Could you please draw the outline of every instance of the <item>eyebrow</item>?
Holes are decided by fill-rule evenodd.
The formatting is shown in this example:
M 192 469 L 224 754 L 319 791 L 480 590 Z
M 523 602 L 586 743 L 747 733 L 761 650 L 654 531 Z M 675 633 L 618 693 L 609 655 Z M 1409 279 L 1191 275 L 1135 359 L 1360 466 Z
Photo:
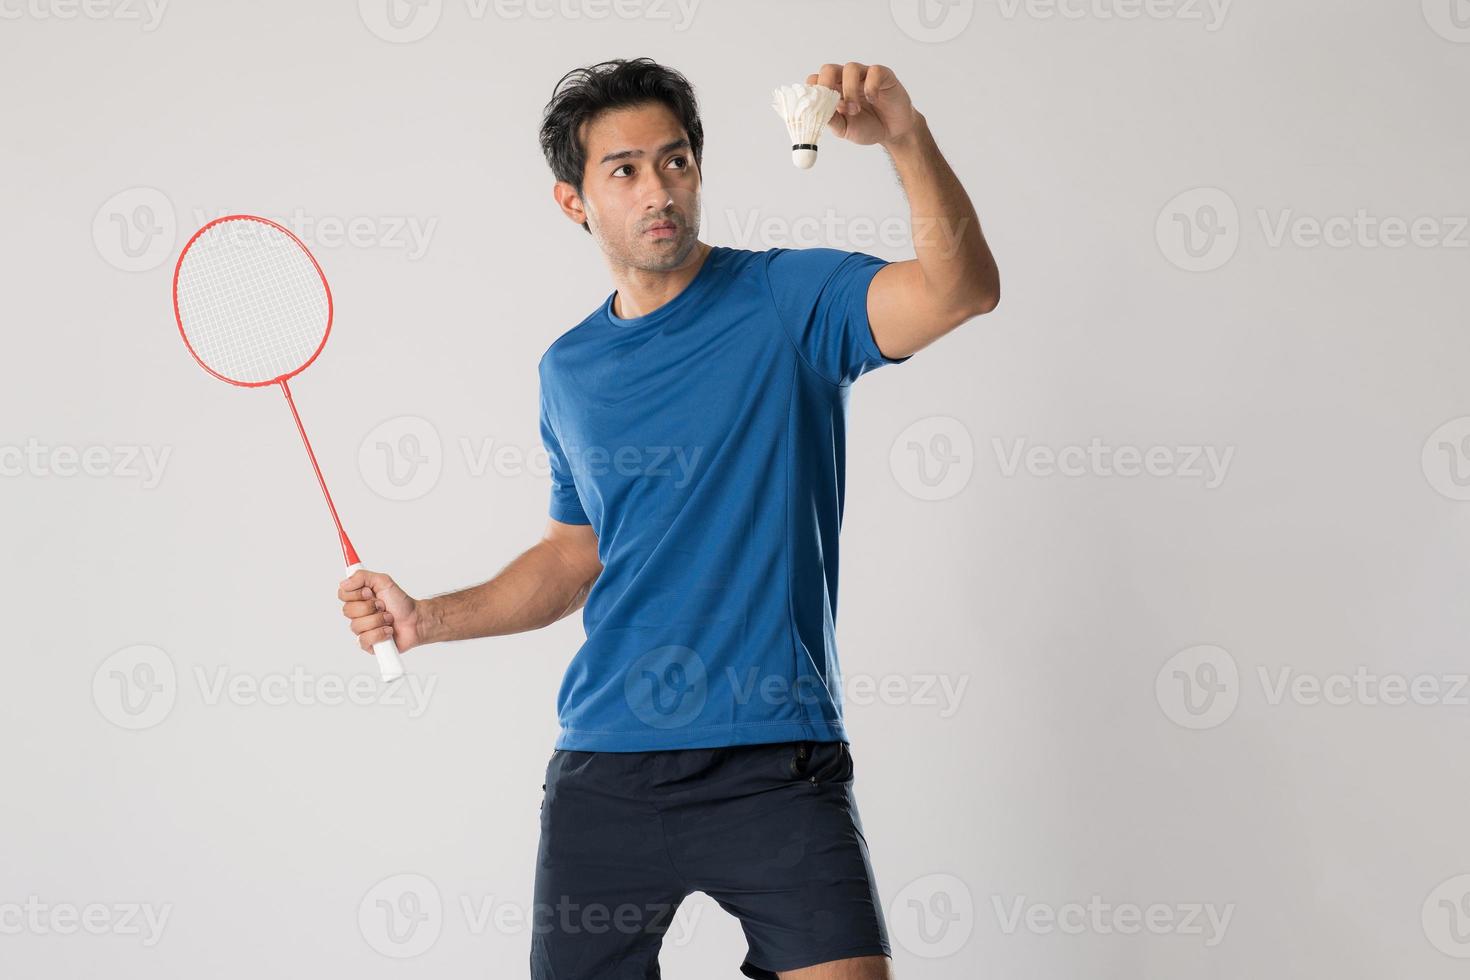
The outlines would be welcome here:
M 599 165 L 608 162 L 644 156 L 644 150 L 623 150 L 607 154 L 599 160 Z M 656 155 L 661 156 L 674 150 L 691 148 L 688 138 L 681 138 L 663 145 L 659 148 Z

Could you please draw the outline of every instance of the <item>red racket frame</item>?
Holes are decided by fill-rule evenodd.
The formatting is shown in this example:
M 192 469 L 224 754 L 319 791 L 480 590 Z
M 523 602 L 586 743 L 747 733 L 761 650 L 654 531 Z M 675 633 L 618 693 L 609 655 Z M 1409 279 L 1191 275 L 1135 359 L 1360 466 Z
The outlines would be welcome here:
M 177 260 L 172 281 L 172 296 L 176 322 L 182 339 L 191 355 L 204 370 L 215 378 L 237 387 L 256 388 L 276 383 L 281 387 L 338 533 L 346 565 L 350 567 L 359 564 L 359 558 L 343 527 L 294 402 L 287 381 L 299 374 L 312 364 L 324 348 L 331 331 L 334 317 L 334 305 L 330 287 L 321 267 L 306 245 L 290 230 L 269 219 L 247 214 L 233 214 L 214 219 L 195 232 L 186 243 Z M 276 378 L 255 382 L 240 381 L 220 374 L 204 362 L 192 345 L 184 328 L 179 307 L 178 285 L 181 268 L 185 257 L 197 239 L 210 229 L 222 223 L 241 220 L 252 221 L 274 228 L 289 238 L 309 260 L 320 279 L 327 298 L 327 323 L 322 339 L 310 358 L 297 368 Z

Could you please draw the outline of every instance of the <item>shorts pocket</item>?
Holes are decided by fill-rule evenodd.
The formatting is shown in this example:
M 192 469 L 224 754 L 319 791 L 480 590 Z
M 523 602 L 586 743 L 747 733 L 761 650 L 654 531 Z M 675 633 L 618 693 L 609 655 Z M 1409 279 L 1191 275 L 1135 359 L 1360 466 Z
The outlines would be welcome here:
M 839 741 L 826 742 L 798 742 L 793 745 L 788 768 L 792 778 L 803 780 L 815 787 L 826 785 L 841 785 L 850 783 L 853 778 L 853 767 L 851 754 L 846 743 Z
M 540 808 L 544 813 L 547 797 L 548 786 L 553 782 L 552 768 L 556 763 L 558 757 L 562 750 L 557 749 L 553 751 L 548 761 L 543 775 L 542 794 Z

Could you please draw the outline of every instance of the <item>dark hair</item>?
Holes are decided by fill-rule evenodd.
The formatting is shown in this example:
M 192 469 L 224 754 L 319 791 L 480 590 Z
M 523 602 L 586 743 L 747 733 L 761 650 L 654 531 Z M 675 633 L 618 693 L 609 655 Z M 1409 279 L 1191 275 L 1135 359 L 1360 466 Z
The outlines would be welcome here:
M 540 132 L 540 144 L 556 180 L 571 183 L 581 194 L 586 162 L 586 151 L 580 137 L 582 125 L 604 111 L 658 102 L 668 107 L 685 129 L 696 165 L 701 163 L 703 133 L 693 88 L 682 73 L 644 57 L 629 60 L 615 59 L 567 72 L 557 84 L 552 97 L 545 107 Z

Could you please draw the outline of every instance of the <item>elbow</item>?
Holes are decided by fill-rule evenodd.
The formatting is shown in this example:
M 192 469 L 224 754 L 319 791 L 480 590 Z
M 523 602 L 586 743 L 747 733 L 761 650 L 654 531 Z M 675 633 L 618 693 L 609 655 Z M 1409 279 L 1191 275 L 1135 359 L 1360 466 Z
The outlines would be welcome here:
M 998 282 L 979 297 L 973 306 L 971 316 L 981 316 L 991 313 L 998 307 L 1000 300 L 1000 289 Z
M 979 289 L 970 292 L 957 306 L 960 322 L 962 322 L 991 313 L 998 307 L 1000 300 L 1000 288 L 998 280 L 992 280 Z
M 958 304 L 958 309 L 963 315 L 963 320 L 967 320 L 993 312 L 998 307 L 1000 300 L 1000 280 L 998 270 L 993 261 L 986 261 L 970 276 L 966 277 L 968 287 Z
M 976 308 L 976 315 L 983 315 L 993 312 L 999 305 L 1001 294 L 1001 286 L 999 272 L 993 260 L 988 263 L 984 274 L 980 278 L 982 285 Z

